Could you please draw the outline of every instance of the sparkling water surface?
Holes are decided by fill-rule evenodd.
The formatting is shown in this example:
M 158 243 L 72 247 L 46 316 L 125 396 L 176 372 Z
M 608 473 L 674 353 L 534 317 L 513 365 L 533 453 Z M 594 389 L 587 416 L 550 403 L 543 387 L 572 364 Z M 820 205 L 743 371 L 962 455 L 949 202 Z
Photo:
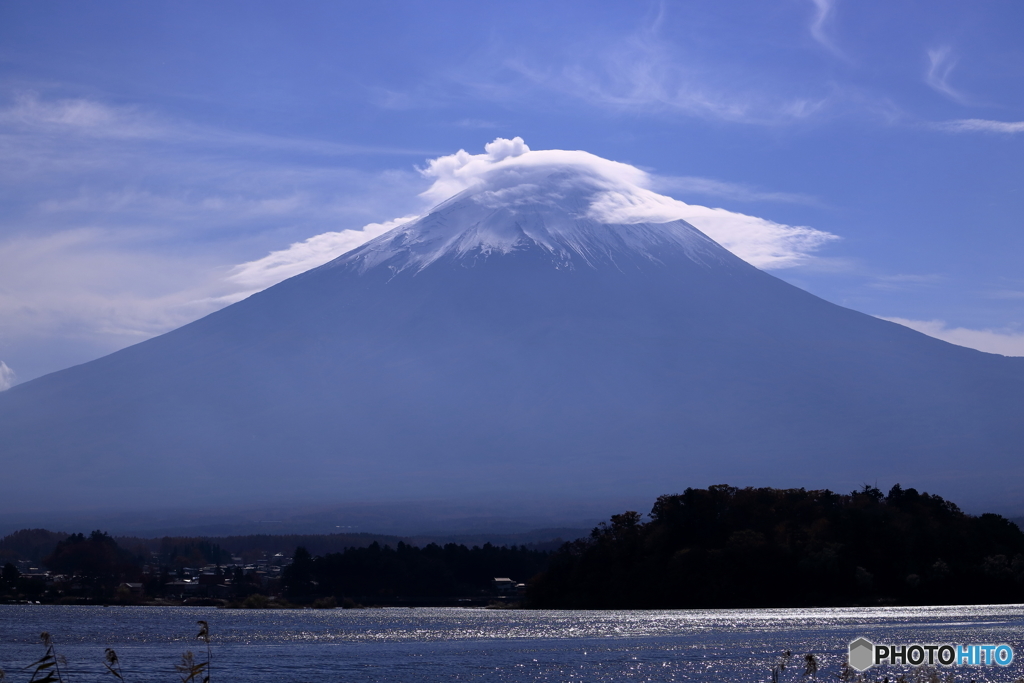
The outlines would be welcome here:
M 1009 643 L 1019 658 L 1007 668 L 963 667 L 943 671 L 943 681 L 951 671 L 957 681 L 1014 681 L 1024 676 L 1024 605 L 993 606 L 637 611 L 539 611 L 442 608 L 339 610 L 234 610 L 188 607 L 111 607 L 0 605 L 0 667 L 7 672 L 7 681 L 30 680 L 23 668 L 43 655 L 39 632 L 52 634 L 58 654 L 66 658 L 70 681 L 115 681 L 101 666 L 105 647 L 116 649 L 127 681 L 179 681 L 173 667 L 187 649 L 205 661 L 206 645 L 195 638 L 198 620 L 208 620 L 212 635 L 212 683 L 346 681 L 766 681 L 783 650 L 793 651 L 792 663 L 779 680 L 804 681 L 802 655 L 813 652 L 822 662 L 818 680 L 833 680 L 846 656 L 847 644 L 859 636 L 886 643 Z M 869 681 L 906 672 L 909 680 L 916 678 L 912 666 L 869 670 Z M 927 680 L 926 672 L 916 672 L 918 680 Z

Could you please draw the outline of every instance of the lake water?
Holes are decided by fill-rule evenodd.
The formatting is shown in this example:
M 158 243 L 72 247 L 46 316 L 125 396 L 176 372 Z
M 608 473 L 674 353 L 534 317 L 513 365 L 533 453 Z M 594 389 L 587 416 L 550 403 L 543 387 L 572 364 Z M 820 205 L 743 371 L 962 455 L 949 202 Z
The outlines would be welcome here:
M 0 667 L 8 672 L 6 681 L 28 681 L 29 673 L 19 670 L 44 653 L 37 634 L 51 632 L 59 655 L 66 657 L 71 682 L 114 680 L 101 666 L 105 647 L 116 649 L 127 681 L 177 681 L 174 667 L 186 649 L 205 656 L 205 645 L 195 639 L 197 619 L 208 620 L 212 632 L 213 683 L 261 681 L 299 682 L 430 681 L 586 682 L 617 681 L 766 681 L 782 650 L 793 650 L 794 663 L 779 680 L 803 681 L 802 655 L 812 651 L 821 661 L 819 680 L 833 680 L 846 656 L 847 644 L 859 636 L 885 643 L 1009 643 L 1020 658 L 1007 668 L 961 667 L 954 670 L 957 681 L 1014 681 L 1024 676 L 1024 605 L 1000 606 L 668 611 L 531 611 L 442 608 L 341 610 L 233 610 L 179 607 L 93 607 L 0 605 Z M 913 668 L 870 669 L 870 681 Z

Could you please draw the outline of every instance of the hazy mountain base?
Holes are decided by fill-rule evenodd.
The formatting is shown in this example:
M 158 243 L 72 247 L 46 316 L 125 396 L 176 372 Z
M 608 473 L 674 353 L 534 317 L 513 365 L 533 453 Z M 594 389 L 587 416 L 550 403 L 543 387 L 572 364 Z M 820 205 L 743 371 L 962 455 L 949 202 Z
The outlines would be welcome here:
M 198 505 L 191 508 L 156 510 L 145 509 L 48 511 L 0 514 L 0 536 L 25 528 L 72 529 L 104 529 L 115 535 L 154 538 L 166 536 L 216 536 L 365 533 L 406 538 L 447 539 L 462 538 L 496 542 L 505 535 L 519 543 L 545 540 L 560 534 L 547 535 L 546 529 L 588 530 L 618 510 L 646 505 L 648 498 L 614 498 L 578 501 L 567 500 L 545 501 L 527 498 L 503 499 L 497 497 L 489 501 L 430 500 L 322 505 L 250 505 L 226 506 Z

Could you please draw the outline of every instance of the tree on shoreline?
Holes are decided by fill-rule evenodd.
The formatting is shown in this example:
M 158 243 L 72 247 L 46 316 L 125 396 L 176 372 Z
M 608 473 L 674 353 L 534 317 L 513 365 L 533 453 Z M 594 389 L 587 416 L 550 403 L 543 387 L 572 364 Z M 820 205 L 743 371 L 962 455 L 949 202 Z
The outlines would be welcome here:
M 124 581 L 138 581 L 141 576 L 141 565 L 131 553 L 123 549 L 106 533 L 94 530 L 88 537 L 80 533 L 71 535 L 59 542 L 53 552 L 43 560 L 44 564 L 55 573 L 73 577 L 87 587 L 96 591 L 107 591 Z

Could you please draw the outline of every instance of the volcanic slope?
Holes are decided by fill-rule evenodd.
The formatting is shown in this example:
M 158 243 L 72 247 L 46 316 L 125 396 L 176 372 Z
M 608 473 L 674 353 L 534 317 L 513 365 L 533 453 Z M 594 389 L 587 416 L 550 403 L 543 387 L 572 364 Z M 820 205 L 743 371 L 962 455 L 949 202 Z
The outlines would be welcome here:
M 0 444 L 4 469 L 1 510 L 251 502 L 320 502 L 362 500 L 646 497 L 714 483 L 855 487 L 865 483 L 901 481 L 971 503 L 1016 502 L 1024 467 L 1024 362 L 951 345 L 817 298 L 745 263 L 684 221 L 611 223 L 599 209 L 613 199 L 605 179 L 575 167 L 537 164 L 490 177 L 437 206 L 432 212 L 332 261 L 179 329 L 92 362 L 48 375 L 0 394 Z

